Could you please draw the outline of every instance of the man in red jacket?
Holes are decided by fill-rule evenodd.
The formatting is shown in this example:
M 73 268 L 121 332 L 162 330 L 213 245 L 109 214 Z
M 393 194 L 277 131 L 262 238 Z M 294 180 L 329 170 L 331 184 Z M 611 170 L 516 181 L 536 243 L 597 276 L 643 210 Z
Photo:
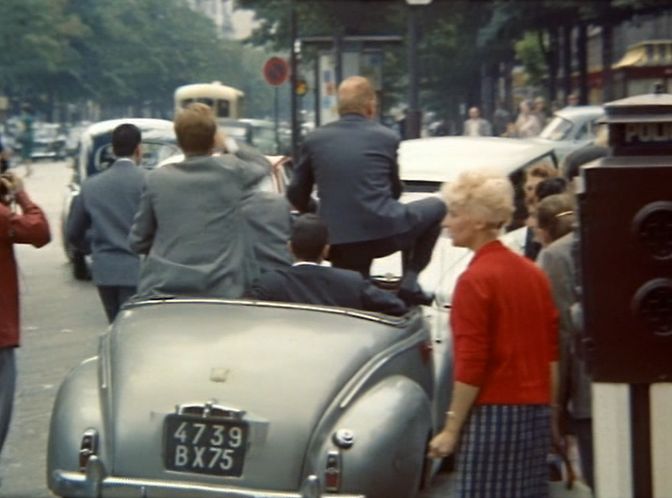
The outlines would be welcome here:
M 13 249 L 14 244 L 30 244 L 36 247 L 42 247 L 50 241 L 50 232 L 47 220 L 42 210 L 33 203 L 23 188 L 23 181 L 9 172 L 0 176 L 0 452 L 8 431 L 13 403 L 16 375 L 14 348 L 19 347 L 19 295 L 16 262 Z M 21 212 L 16 212 L 17 204 Z

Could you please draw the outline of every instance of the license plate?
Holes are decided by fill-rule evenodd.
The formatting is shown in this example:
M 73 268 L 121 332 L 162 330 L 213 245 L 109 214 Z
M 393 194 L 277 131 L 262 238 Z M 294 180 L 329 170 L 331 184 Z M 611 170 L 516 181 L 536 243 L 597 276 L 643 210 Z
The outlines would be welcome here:
M 238 477 L 242 474 L 244 462 L 248 431 L 247 423 L 225 419 L 196 417 L 172 414 L 167 416 L 164 423 L 165 434 L 164 463 L 166 468 L 174 471 Z

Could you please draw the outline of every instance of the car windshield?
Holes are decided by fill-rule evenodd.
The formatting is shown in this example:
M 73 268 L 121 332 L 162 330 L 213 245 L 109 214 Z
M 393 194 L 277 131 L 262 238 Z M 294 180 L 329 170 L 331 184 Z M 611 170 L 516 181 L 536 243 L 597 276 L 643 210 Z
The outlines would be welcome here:
M 247 130 L 248 130 L 247 126 L 240 126 L 228 124 L 225 126 L 223 126 L 225 133 L 229 136 L 240 141 L 247 142 Z
M 274 128 L 266 126 L 253 126 L 252 145 L 259 149 L 263 154 L 270 155 L 277 154 L 277 148 L 275 132 Z
M 142 142 L 142 155 L 141 166 L 146 169 L 153 169 L 162 161 L 176 154 L 180 153 L 178 146 L 173 143 L 167 143 L 163 141 L 157 141 L 147 140 Z M 102 171 L 110 167 L 116 158 L 113 153 L 111 144 L 106 144 L 99 149 L 94 159 L 95 167 L 97 171 Z
M 568 138 L 573 127 L 573 123 L 570 121 L 559 116 L 555 116 L 547 126 L 542 131 L 539 137 L 546 139 L 556 141 L 561 141 Z

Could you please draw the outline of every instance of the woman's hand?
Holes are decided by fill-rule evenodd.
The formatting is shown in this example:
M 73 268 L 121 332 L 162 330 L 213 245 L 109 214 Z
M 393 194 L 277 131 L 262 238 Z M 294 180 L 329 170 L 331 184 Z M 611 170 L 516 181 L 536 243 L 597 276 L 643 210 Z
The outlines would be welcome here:
M 432 438 L 429 444 L 427 457 L 432 458 L 444 458 L 454 453 L 457 445 L 459 434 L 451 431 L 446 431 L 444 430 Z

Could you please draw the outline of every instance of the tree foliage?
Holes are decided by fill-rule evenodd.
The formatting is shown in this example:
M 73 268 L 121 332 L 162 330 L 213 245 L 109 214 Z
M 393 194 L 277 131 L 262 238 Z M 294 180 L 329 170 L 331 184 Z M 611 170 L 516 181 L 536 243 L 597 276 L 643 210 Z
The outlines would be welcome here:
M 173 92 L 177 86 L 193 82 L 218 80 L 247 90 L 254 95 L 248 102 L 248 109 L 259 114 L 266 114 L 271 106 L 272 92 L 266 87 L 261 76 L 261 66 L 264 56 L 259 49 L 244 46 L 238 42 L 225 41 L 218 37 L 214 24 L 206 17 L 191 10 L 184 0 L 1 0 L 0 12 L 0 92 L 12 97 L 16 105 L 21 101 L 30 101 L 40 110 L 47 113 L 52 103 L 74 103 L 89 100 L 99 103 L 108 114 L 123 113 L 130 107 L 165 115 L 171 111 Z

